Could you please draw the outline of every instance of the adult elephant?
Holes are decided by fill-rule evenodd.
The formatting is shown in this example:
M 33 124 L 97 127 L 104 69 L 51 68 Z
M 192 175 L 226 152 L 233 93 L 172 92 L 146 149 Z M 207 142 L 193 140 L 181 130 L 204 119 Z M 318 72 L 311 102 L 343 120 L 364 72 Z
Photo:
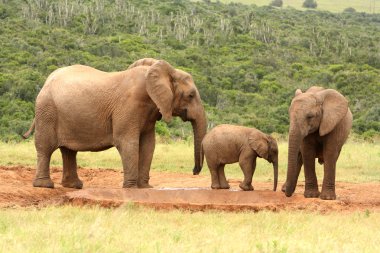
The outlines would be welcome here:
M 343 145 L 348 137 L 352 124 L 352 115 L 345 97 L 335 90 L 315 86 L 308 89 L 304 94 L 299 88 L 296 92 L 289 109 L 290 122 L 288 156 L 288 166 L 286 183 L 282 188 L 288 198 L 294 193 L 301 166 L 304 165 L 305 183 L 304 197 L 308 198 L 314 198 L 319 197 L 322 199 L 331 200 L 336 199 L 335 188 L 335 181 L 336 163 Z M 324 164 L 324 175 L 322 189 L 321 193 L 319 192 L 317 179 L 315 171 L 315 159 L 318 158 L 319 163 Z
M 115 146 L 119 152 L 122 160 L 124 176 L 123 188 L 149 188 L 149 172 L 155 146 L 155 123 L 162 118 L 168 123 L 173 116 L 178 116 L 184 121 L 190 121 L 193 127 L 194 139 L 195 174 L 201 170 L 200 157 L 200 150 L 201 142 L 206 132 L 206 117 L 199 93 L 190 74 L 175 68 L 165 61 L 147 58 L 136 61 L 126 71 L 107 73 L 87 66 L 77 65 L 61 68 L 53 72 L 47 79 L 36 100 L 35 113 L 35 118 L 31 127 L 24 137 L 28 137 L 35 126 L 35 145 L 37 152 L 37 172 L 32 186 L 53 188 L 54 184 L 50 177 L 49 166 L 51 155 L 57 148 L 61 150 L 63 162 L 63 169 L 62 186 L 81 189 L 83 185 L 77 174 L 76 155 L 78 151 L 101 151 Z

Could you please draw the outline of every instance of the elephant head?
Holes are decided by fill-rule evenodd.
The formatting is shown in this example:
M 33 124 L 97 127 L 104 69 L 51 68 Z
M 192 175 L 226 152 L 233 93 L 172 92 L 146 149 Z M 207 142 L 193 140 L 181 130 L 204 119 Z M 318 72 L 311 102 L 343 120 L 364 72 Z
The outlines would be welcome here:
M 269 135 L 260 135 L 256 133 L 258 132 L 253 132 L 249 137 L 248 139 L 249 145 L 258 155 L 260 157 L 265 159 L 269 162 L 273 164 L 274 178 L 274 184 L 273 189 L 275 192 L 277 188 L 278 176 L 278 148 L 276 140 L 271 136 Z
M 299 89 L 295 92 L 295 96 L 292 101 L 289 110 L 290 123 L 289 134 L 288 157 L 288 164 L 287 177 L 285 191 L 286 196 L 291 196 L 294 192 L 296 186 L 298 174 L 296 168 L 298 155 L 301 143 L 307 135 L 318 131 L 319 136 L 324 136 L 330 133 L 343 118 L 348 111 L 348 102 L 345 97 L 338 92 L 332 89 L 325 89 L 321 87 L 311 87 L 308 91 L 304 93 Z
M 193 170 L 193 174 L 199 174 L 202 167 L 200 159 L 200 153 L 201 143 L 206 133 L 207 127 L 206 117 L 204 108 L 202 104 L 201 98 L 196 86 L 191 75 L 181 70 L 173 68 L 170 64 L 163 60 L 158 60 L 151 58 L 147 58 L 136 61 L 129 68 L 140 66 L 149 66 L 149 67 L 146 73 L 146 90 L 152 100 L 158 108 L 163 118 L 166 122 L 170 122 L 172 116 L 178 116 L 184 121 L 190 121 L 192 124 L 194 135 L 194 153 L 195 165 Z

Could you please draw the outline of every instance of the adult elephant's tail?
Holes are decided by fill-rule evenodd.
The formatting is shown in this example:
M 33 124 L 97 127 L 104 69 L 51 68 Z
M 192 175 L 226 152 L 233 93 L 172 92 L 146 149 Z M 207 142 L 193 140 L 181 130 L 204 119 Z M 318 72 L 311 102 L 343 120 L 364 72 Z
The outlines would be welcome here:
M 28 131 L 21 136 L 25 139 L 26 139 L 30 136 L 33 131 L 35 127 L 35 118 L 34 118 L 32 123 Z

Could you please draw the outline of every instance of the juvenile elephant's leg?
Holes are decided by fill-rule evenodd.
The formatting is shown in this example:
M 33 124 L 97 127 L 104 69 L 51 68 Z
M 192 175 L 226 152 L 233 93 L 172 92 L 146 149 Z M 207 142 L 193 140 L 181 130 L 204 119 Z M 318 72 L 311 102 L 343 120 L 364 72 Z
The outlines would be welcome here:
M 253 157 L 252 151 L 250 150 L 248 151 L 242 151 L 242 152 L 239 158 L 239 164 L 242 170 L 244 175 L 244 179 L 242 183 L 239 184 L 239 186 L 242 190 L 246 191 L 250 191 L 254 190 L 253 186 L 252 185 L 252 179 L 256 166 L 256 157 Z
M 219 177 L 218 173 L 218 169 L 220 165 L 215 161 L 207 156 L 206 155 L 206 159 L 208 167 L 210 171 L 211 177 L 211 188 L 214 189 L 220 189 Z
M 303 155 L 302 153 L 304 166 L 305 182 L 305 187 L 304 196 L 307 198 L 318 198 L 320 194 L 319 190 L 318 189 L 318 184 L 315 169 L 316 148 L 316 144 L 314 140 L 306 140 L 305 145 L 302 149 L 303 151 Z
M 41 121 L 36 121 L 35 140 L 35 145 L 37 153 L 37 167 L 36 174 L 35 178 L 33 182 L 33 186 L 35 187 L 54 188 L 54 184 L 50 177 L 50 171 L 49 166 L 52 153 L 56 150 L 56 137 L 52 123 L 55 122 L 51 119 L 47 122 Z M 36 112 L 36 117 L 41 116 L 47 116 L 45 115 L 41 115 Z
M 328 149 L 330 148 L 326 148 L 323 153 L 324 157 L 324 175 L 321 194 L 320 197 L 321 199 L 330 200 L 335 200 L 336 198 L 335 187 L 336 165 L 337 160 L 339 155 L 339 151 L 335 151 L 336 147 L 331 147 L 331 150 Z
M 297 179 L 299 177 L 300 171 L 303 164 L 302 156 L 301 152 L 299 152 L 297 160 L 296 175 Z M 281 190 L 283 191 L 281 192 L 285 192 L 286 185 L 286 181 L 282 186 Z
M 77 165 L 76 158 L 77 152 L 63 147 L 61 147 L 60 150 L 62 155 L 63 163 L 63 167 L 62 186 L 64 187 L 80 189 L 84 186 L 82 182 L 79 178 L 77 172 Z
M 219 184 L 221 189 L 229 189 L 230 187 L 230 186 L 227 181 L 226 179 L 224 170 L 225 164 L 223 164 L 219 166 L 217 170 L 219 180 Z
M 155 133 L 154 128 L 153 130 L 141 136 L 140 141 L 139 161 L 138 180 L 137 184 L 139 188 L 152 188 L 152 187 L 149 183 L 150 176 L 149 175 L 152 160 L 155 147 Z
M 50 177 L 50 172 L 49 167 L 52 151 L 45 151 L 45 152 L 37 150 L 37 167 L 36 174 L 35 178 L 33 182 L 33 186 L 35 187 L 54 188 L 54 184 Z
M 123 166 L 124 177 L 123 188 L 137 188 L 138 174 L 139 151 L 139 137 L 127 140 L 127 138 L 123 138 L 124 140 L 116 146 L 121 157 Z

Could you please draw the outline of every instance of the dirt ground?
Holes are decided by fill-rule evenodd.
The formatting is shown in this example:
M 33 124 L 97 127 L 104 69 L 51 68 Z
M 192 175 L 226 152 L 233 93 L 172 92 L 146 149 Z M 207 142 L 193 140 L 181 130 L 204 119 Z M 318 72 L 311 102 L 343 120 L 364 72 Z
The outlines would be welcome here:
M 131 202 L 141 205 L 161 209 L 183 209 L 197 211 L 212 209 L 231 211 L 254 210 L 252 211 L 269 210 L 275 211 L 284 210 L 302 210 L 315 211 L 323 213 L 334 211 L 380 210 L 380 183 L 363 183 L 359 184 L 338 182 L 336 191 L 339 198 L 335 201 L 323 201 L 319 199 L 304 199 L 303 194 L 303 186 L 302 182 L 297 186 L 296 193 L 290 198 L 286 198 L 280 190 L 282 184 L 279 184 L 277 193 L 272 191 L 272 183 L 254 182 L 255 192 L 241 192 L 238 186 L 241 180 L 229 179 L 231 190 L 213 190 L 209 188 L 210 178 L 207 173 L 199 176 L 177 173 L 152 172 L 150 183 L 155 187 L 151 189 L 121 189 L 123 175 L 120 170 L 79 168 L 78 173 L 84 184 L 84 189 L 78 190 L 63 188 L 60 184 L 62 173 L 62 168 L 52 168 L 51 176 L 55 184 L 55 189 L 33 188 L 32 183 L 35 172 L 34 168 L 22 166 L 6 167 L 0 165 L 0 208 L 39 207 L 50 205 L 62 205 L 66 204 L 77 205 L 98 205 L 106 207 L 117 207 Z

